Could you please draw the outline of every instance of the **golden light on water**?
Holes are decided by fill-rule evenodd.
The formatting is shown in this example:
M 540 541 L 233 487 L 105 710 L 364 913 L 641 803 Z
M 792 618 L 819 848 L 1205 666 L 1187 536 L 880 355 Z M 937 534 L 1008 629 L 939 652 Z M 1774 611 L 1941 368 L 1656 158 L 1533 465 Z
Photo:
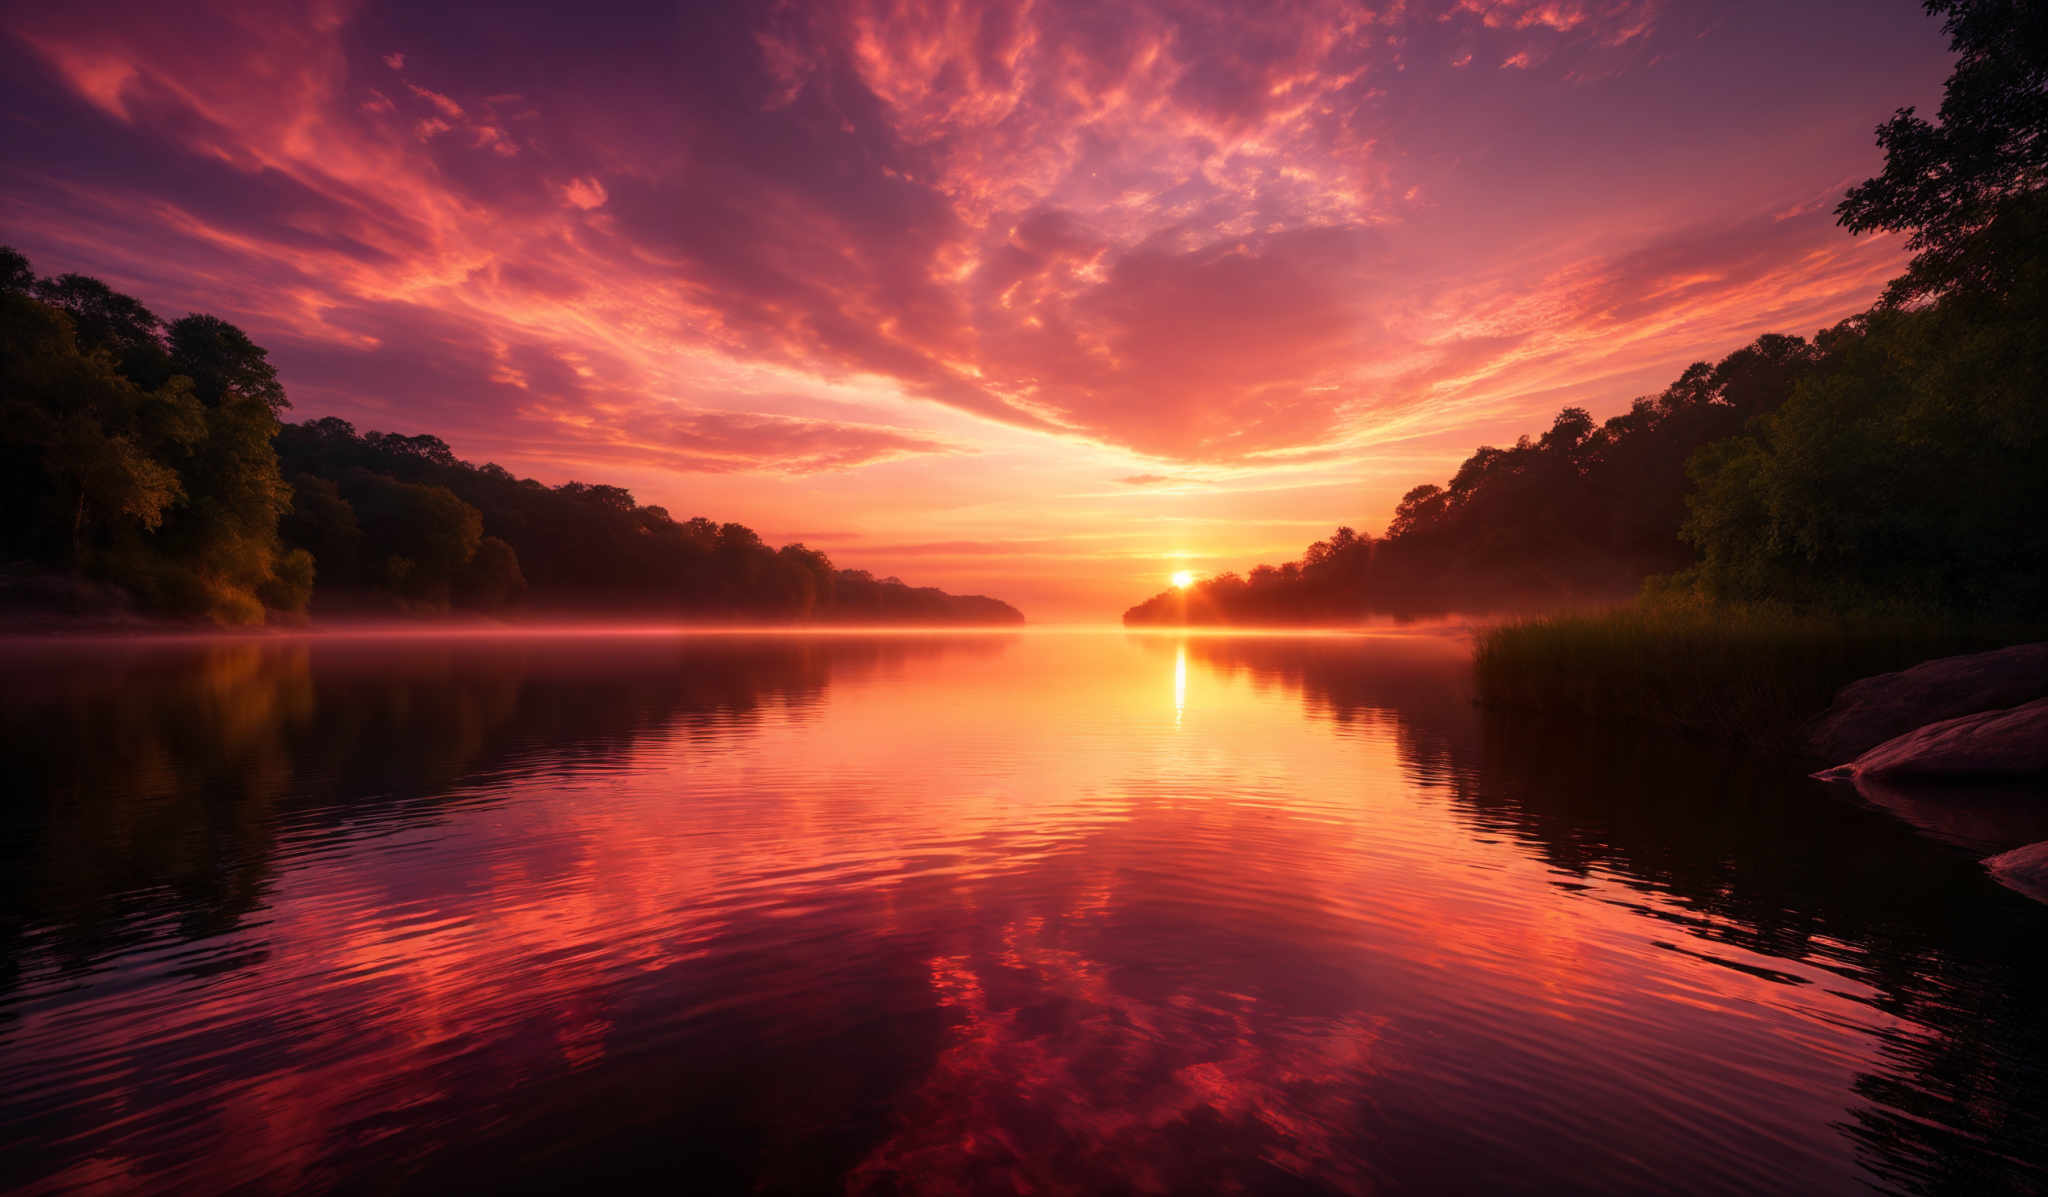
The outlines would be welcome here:
M 1175 723 L 1178 727 L 1183 719 L 1186 703 L 1187 667 L 1186 648 L 1184 644 L 1178 648 L 1176 659 L 1174 685 Z

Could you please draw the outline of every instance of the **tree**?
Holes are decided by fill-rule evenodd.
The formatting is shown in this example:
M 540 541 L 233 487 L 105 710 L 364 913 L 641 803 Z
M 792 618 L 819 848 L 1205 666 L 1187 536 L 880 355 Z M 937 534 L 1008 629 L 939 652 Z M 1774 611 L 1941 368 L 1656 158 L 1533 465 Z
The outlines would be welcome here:
M 36 282 L 34 274 L 26 257 L 10 247 L 0 245 L 0 293 L 20 295 L 28 295 L 32 293 Z
M 1593 432 L 1595 425 L 1590 413 L 1582 407 L 1568 407 L 1562 410 L 1554 420 L 1552 428 L 1541 437 L 1537 446 L 1545 451 L 1569 455 L 1575 453 L 1588 436 Z
M 786 614 L 799 619 L 813 618 L 822 606 L 829 605 L 833 597 L 834 579 L 831 563 L 824 553 L 809 549 L 797 542 L 783 547 L 775 553 L 775 580 L 779 602 Z
M 113 290 L 98 279 L 73 273 L 35 283 L 36 297 L 70 314 L 78 345 L 83 351 L 105 350 L 122 374 L 148 390 L 160 385 L 174 373 L 163 340 L 163 322 L 139 300 Z
M 15 552 L 81 569 L 91 566 L 93 555 L 124 528 L 155 532 L 172 506 L 187 497 L 179 476 L 161 455 L 201 438 L 204 431 L 188 388 L 177 382 L 146 392 L 116 371 L 105 354 L 80 353 L 68 314 L 15 292 L 0 295 L 0 444 L 4 444 L 10 517 L 6 540 Z
M 1945 301 L 1923 310 L 1878 310 L 1825 333 L 1826 362 L 1803 378 L 1786 404 L 1758 420 L 1747 435 L 1717 444 L 1695 459 L 1685 536 L 1702 554 L 1690 578 L 1711 597 L 1790 600 L 1841 608 L 1894 604 L 1973 615 L 2024 616 L 2048 603 L 2048 491 L 2048 415 L 2038 398 L 2048 386 L 2048 339 L 2041 336 L 2037 303 L 2023 298 L 1999 310 Z
M 1345 530 L 1309 546 L 1299 562 L 1253 568 L 1240 586 L 1200 584 L 1188 594 L 1170 592 L 1130 611 L 1131 623 L 1179 618 L 1302 623 L 1353 617 L 1364 612 L 1495 608 L 1574 599 L 1620 597 L 1652 575 L 1685 567 L 1696 555 L 1679 534 L 1687 519 L 1685 462 L 1702 447 L 1738 434 L 1750 418 L 1777 409 L 1826 358 L 1821 348 L 1798 337 L 1772 334 L 1715 362 L 1695 362 L 1657 396 L 1639 398 L 1624 412 L 1597 426 L 1587 408 L 1566 406 L 1539 437 L 1522 436 L 1509 448 L 1482 446 L 1461 464 L 1446 486 L 1425 482 L 1402 495 L 1380 541 Z
M 290 406 L 274 366 L 268 361 L 266 351 L 253 343 L 239 328 L 217 317 L 195 313 L 173 323 L 168 331 L 171 368 L 192 379 L 196 394 L 211 407 L 237 398 L 264 404 L 274 414 Z
M 498 610 L 517 600 L 526 590 L 526 582 L 511 544 L 495 536 L 485 536 L 463 569 L 456 596 L 461 606 L 477 610 Z
M 286 545 L 308 552 L 317 564 L 319 584 L 334 589 L 351 589 L 361 582 L 362 533 L 353 510 L 333 480 L 300 473 L 291 478 L 292 494 L 291 510 L 280 521 L 279 532 Z
M 268 608 L 302 606 L 311 584 L 311 559 L 281 552 L 275 529 L 289 501 L 272 444 L 282 389 L 259 388 L 245 395 L 232 384 L 210 397 L 174 367 L 161 322 L 146 306 L 94 279 L 74 274 L 34 283 L 32 294 L 16 284 L 0 290 L 0 445 L 11 521 L 5 535 L 12 552 L 118 583 L 158 610 L 235 622 L 258 622 Z M 189 317 L 177 327 L 207 330 L 215 340 L 260 363 L 263 352 L 225 321 Z M 28 265 L 10 250 L 0 263 L 18 285 Z
M 279 520 L 290 507 L 291 490 L 283 478 L 273 441 L 279 426 L 273 407 L 283 403 L 281 388 L 273 399 L 259 389 L 253 394 L 215 380 L 212 397 L 198 393 L 205 434 L 172 458 L 188 497 L 164 524 L 159 550 L 178 566 L 169 575 L 177 584 L 157 586 L 157 603 L 173 610 L 208 613 L 225 622 L 257 622 L 263 618 L 263 594 L 294 593 L 294 588 L 276 589 L 274 573 L 280 563 Z M 239 331 L 223 322 L 214 322 L 245 342 Z
M 772 618 L 909 618 L 1015 622 L 1022 616 L 997 601 L 866 579 L 844 587 L 826 555 L 798 545 L 774 549 L 742 524 L 673 519 L 665 508 L 639 505 L 625 487 L 575 482 L 552 488 L 492 464 L 474 468 L 433 435 L 368 432 L 334 417 L 281 426 L 287 395 L 265 350 L 225 319 L 193 313 L 166 325 L 142 303 L 84 275 L 38 280 L 23 255 L 0 246 L 0 550 L 7 558 L 74 570 L 121 585 L 152 610 L 244 623 L 306 606 L 316 581 L 326 591 L 381 587 L 403 606 L 498 608 L 533 588 L 555 601 Z
M 1913 108 L 1902 108 L 1876 132 L 1887 159 L 1882 173 L 1852 188 L 1836 210 L 1840 223 L 1856 233 L 1880 230 L 1906 232 L 1916 256 L 1907 273 L 1890 285 L 1887 301 L 1898 304 L 1964 289 L 2000 294 L 2010 287 L 2014 249 L 2037 248 L 2048 229 L 2048 203 L 2041 192 L 2048 179 L 2048 7 L 2035 0 L 1926 0 L 1927 11 L 1943 15 L 1943 27 L 1959 59 L 1945 86 L 1937 124 L 1917 116 Z
M 431 607 L 446 608 L 453 599 L 455 586 L 483 540 L 480 512 L 444 487 L 402 482 L 358 468 L 342 478 L 339 488 L 356 515 L 366 549 L 363 563 L 365 580 L 384 585 L 397 597 Z
M 1386 531 L 1388 538 L 1405 538 L 1432 526 L 1442 518 L 1448 505 L 1448 493 L 1441 487 L 1431 482 L 1412 487 L 1400 500 Z

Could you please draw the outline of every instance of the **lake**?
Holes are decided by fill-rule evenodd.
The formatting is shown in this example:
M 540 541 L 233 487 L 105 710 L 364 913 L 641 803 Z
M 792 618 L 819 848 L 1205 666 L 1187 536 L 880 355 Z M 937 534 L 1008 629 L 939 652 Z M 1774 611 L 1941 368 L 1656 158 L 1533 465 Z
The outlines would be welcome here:
M 1560 727 L 1473 706 L 1463 637 L 1420 629 L 1323 638 L 1077 634 L 356 636 L 8 645 L 0 654 L 6 797 L 0 813 L 0 1188 L 44 1191 L 562 1190 L 594 1186 L 875 1193 L 1182 1191 L 1989 1192 L 2048 1188 L 2048 911 L 1991 883 L 1976 856 L 1791 772 L 1618 730 Z

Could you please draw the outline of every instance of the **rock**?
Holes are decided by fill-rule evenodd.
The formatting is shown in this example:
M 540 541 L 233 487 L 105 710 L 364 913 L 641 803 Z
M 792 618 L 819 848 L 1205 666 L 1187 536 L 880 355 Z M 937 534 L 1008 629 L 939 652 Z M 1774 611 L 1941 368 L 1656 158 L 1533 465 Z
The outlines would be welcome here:
M 1996 880 L 2014 890 L 2037 901 L 2048 902 L 2048 841 L 2041 841 L 1988 858 L 1983 862 Z
M 1862 800 L 1903 820 L 1931 838 L 1960 846 L 1981 856 L 2048 839 L 2048 779 L 1995 782 L 1899 777 L 1856 777 L 1853 788 Z
M 1892 739 L 1860 755 L 1852 764 L 1854 778 L 1936 777 L 1953 778 L 2010 778 L 2048 774 L 2048 697 L 2005 710 L 1986 711 L 1932 723 Z
M 1932 660 L 1900 672 L 1879 675 L 1856 682 L 1840 690 L 1830 708 L 1808 729 L 1808 746 L 1820 760 L 1849 761 L 1892 739 L 1935 722 L 1975 713 L 2013 707 L 2048 695 L 2048 643 L 2034 643 L 1987 652 Z

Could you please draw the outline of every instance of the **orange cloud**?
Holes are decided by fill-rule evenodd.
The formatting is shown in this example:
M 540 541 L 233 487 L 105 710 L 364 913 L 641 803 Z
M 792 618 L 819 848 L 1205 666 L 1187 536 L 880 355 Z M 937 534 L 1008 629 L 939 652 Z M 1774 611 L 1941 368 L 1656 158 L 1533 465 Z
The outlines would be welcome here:
M 1079 534 L 1153 512 L 1123 505 L 1233 485 L 1364 486 L 1330 515 L 1371 527 L 1407 483 L 1439 473 L 1475 441 L 1540 423 L 1564 400 L 1606 411 L 1764 330 L 1809 331 L 1864 306 L 1901 257 L 1897 244 L 1851 240 L 1829 223 L 1827 193 L 1870 169 L 1867 126 L 1945 68 L 1939 50 L 1880 43 L 1824 84 L 1776 73 L 1710 112 L 1694 103 L 1696 77 L 1744 74 L 1744 14 L 1705 17 L 1641 0 L 1459 0 L 1385 8 L 862 0 L 604 24 L 534 14 L 489 25 L 367 1 L 296 22 L 223 0 L 178 10 L 24 14 L 8 41 L 6 235 L 44 269 L 96 271 L 168 311 L 217 310 L 269 345 L 302 412 L 444 434 L 460 452 L 559 475 L 629 458 L 687 492 L 692 474 L 798 476 L 821 468 L 883 470 L 908 454 L 940 471 L 859 495 L 874 524 L 909 522 L 933 480 L 997 534 L 1028 507 Z M 1128 487 L 1126 499 L 1085 498 L 1078 480 L 1171 474 L 1190 463 L 1209 471 L 1198 487 Z M 1767 30 L 1786 54 L 1838 49 L 1840 29 L 1792 13 Z M 799 500 L 765 480 L 743 500 L 773 514 Z M 1076 496 L 1050 515 L 1049 484 Z M 1522 68 L 1472 74 L 1472 60 Z

